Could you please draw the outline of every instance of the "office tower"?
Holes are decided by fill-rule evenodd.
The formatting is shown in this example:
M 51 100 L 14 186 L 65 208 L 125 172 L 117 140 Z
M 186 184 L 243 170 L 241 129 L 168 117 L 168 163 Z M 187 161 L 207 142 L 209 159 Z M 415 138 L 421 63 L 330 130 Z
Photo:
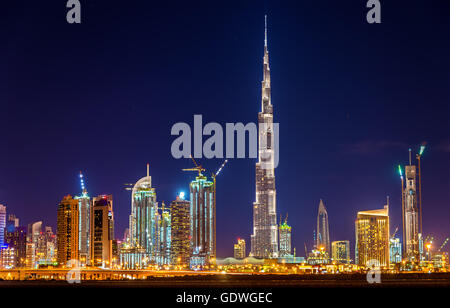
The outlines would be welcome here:
M 80 178 L 81 190 L 82 192 L 80 196 L 76 196 L 75 199 L 78 200 L 79 214 L 79 249 L 80 261 L 82 265 L 88 264 L 90 260 L 90 247 L 89 243 L 90 239 L 90 214 L 91 200 L 86 189 L 83 175 L 80 171 Z
M 156 201 L 156 195 L 155 188 L 151 188 L 151 176 L 149 176 L 149 166 L 147 163 L 147 176 L 140 179 L 134 186 L 132 190 L 132 199 L 131 214 L 129 220 L 130 242 L 131 247 L 142 249 L 153 260 L 155 260 L 158 252 L 158 248 L 157 244 L 158 238 L 158 204 Z
M 91 259 L 90 264 L 97 267 L 110 268 L 112 263 L 112 242 L 114 238 L 114 226 L 113 203 L 112 195 L 102 195 L 93 198 L 90 215 L 91 219 L 91 224 L 90 228 L 91 232 L 90 237 L 90 249 L 91 247 L 90 255 Z
M 292 227 L 287 224 L 287 216 L 285 220 L 282 225 L 280 220 L 279 231 L 279 257 L 287 257 L 292 256 L 291 243 L 291 228 Z
M 159 215 L 159 257 L 158 264 L 170 264 L 171 262 L 170 258 L 171 238 L 171 214 L 169 209 L 165 207 L 164 201 L 163 203 L 162 201 L 161 212 Z
M 258 114 L 258 144 L 259 148 L 258 157 L 258 161 L 255 166 L 256 194 L 255 202 L 253 204 L 253 233 L 251 236 L 251 256 L 258 258 L 274 258 L 278 257 L 278 228 L 276 219 L 277 215 L 276 210 L 276 196 L 274 164 L 275 155 L 274 142 L 273 117 L 273 107 L 271 103 L 271 88 L 270 79 L 269 56 L 267 41 L 267 18 L 266 20 L 263 65 L 262 98 L 262 110 Z
M 348 240 L 343 240 L 345 241 L 333 241 L 332 244 L 332 260 L 338 263 L 347 264 L 351 263 L 350 262 L 350 244 Z
M 22 268 L 26 266 L 26 258 L 27 236 L 27 227 L 18 227 L 10 229 L 5 232 L 5 243 L 10 247 L 16 248 L 15 249 L 16 262 L 15 267 L 18 268 Z
M 330 248 L 329 225 L 328 218 L 328 214 L 322 199 L 320 199 L 317 220 L 317 249 L 322 250 L 330 256 L 331 252 Z
M 71 195 L 67 195 L 62 200 L 58 206 L 57 219 L 57 260 L 60 266 L 66 266 L 69 260 L 79 260 L 79 209 L 77 200 L 73 199 Z
M 239 238 L 237 244 L 234 244 L 234 258 L 237 259 L 244 259 L 246 256 L 246 247 L 245 240 Z
M 400 240 L 400 238 L 392 237 L 390 239 L 390 263 L 392 264 L 401 263 L 402 261 L 402 248 Z
M 171 202 L 171 254 L 172 264 L 177 265 L 188 265 L 190 260 L 191 249 L 190 242 L 190 225 L 191 221 L 190 210 L 190 202 L 184 199 L 183 193 L 179 195 L 181 196 L 177 196 L 175 200 Z
M 216 254 L 215 247 L 215 228 L 216 230 L 214 211 L 214 201 L 213 182 L 207 180 L 207 178 L 199 170 L 199 174 L 194 181 L 190 182 L 190 216 L 191 220 L 190 224 L 191 248 L 192 252 L 191 257 L 191 264 L 192 266 L 209 264 L 211 258 L 215 258 Z
M 414 262 L 420 261 L 419 244 L 419 216 L 417 200 L 416 181 L 416 166 L 411 165 L 411 157 L 410 160 L 410 165 L 405 166 L 405 186 L 403 189 L 403 200 L 404 204 L 403 207 L 404 211 L 403 215 L 404 223 L 404 237 L 403 239 L 405 247 L 404 255 L 409 261 Z
M 28 224 L 27 240 L 26 261 L 26 266 L 30 268 L 37 268 L 39 259 L 42 257 L 42 254 L 39 254 L 40 250 L 39 241 L 42 229 L 42 220 L 37 222 Z
M 6 206 L 0 204 L 0 247 L 4 245 L 5 241 L 4 236 L 6 225 Z
M 371 261 L 375 259 L 380 267 L 389 267 L 389 207 L 387 204 L 383 209 L 364 211 L 358 212 L 356 221 L 355 222 L 355 235 L 356 239 L 355 252 L 355 259 L 357 264 L 363 266 L 368 266 Z

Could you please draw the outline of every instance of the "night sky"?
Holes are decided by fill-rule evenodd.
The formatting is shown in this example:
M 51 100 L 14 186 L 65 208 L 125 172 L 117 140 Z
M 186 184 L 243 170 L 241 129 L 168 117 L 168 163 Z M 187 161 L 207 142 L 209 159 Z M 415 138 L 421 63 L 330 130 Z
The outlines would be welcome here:
M 275 121 L 280 123 L 280 161 L 276 176 L 278 214 L 288 214 L 297 255 L 304 256 L 304 242 L 311 248 L 319 200 L 323 199 L 328 210 L 331 240 L 350 240 L 353 256 L 356 211 L 382 208 L 388 194 L 391 200 L 391 232 L 401 224 L 401 185 L 395 166 L 408 163 L 408 147 L 415 153 L 422 142 L 428 142 L 422 162 L 423 184 L 423 225 L 425 235 L 433 233 L 439 244 L 450 232 L 450 164 L 450 39 L 450 1 L 382 1 L 382 24 L 366 23 L 366 1 L 171 1 L 162 7 L 146 0 L 124 1 L 82 0 L 82 24 L 66 23 L 66 1 L 15 1 L 2 3 L 0 23 L 0 107 L 0 201 L 25 224 L 39 220 L 56 228 L 57 205 L 65 194 L 80 194 L 78 171 L 83 170 L 90 195 L 114 194 L 116 238 L 122 238 L 130 215 L 131 195 L 123 186 L 145 176 L 147 161 L 159 202 L 173 200 L 179 191 L 188 192 L 188 184 L 196 173 L 180 171 L 193 166 L 190 159 L 172 159 L 170 129 L 176 122 L 186 122 L 193 126 L 193 114 L 203 114 L 203 122 L 256 122 L 260 110 L 264 27 L 264 14 L 268 14 L 272 96 Z M 255 199 L 254 168 L 255 159 L 232 159 L 218 177 L 217 223 L 218 257 L 232 256 L 234 243 L 238 237 L 246 238 L 249 252 L 252 229 L 252 203 Z M 222 159 L 199 159 L 210 173 L 220 166 Z

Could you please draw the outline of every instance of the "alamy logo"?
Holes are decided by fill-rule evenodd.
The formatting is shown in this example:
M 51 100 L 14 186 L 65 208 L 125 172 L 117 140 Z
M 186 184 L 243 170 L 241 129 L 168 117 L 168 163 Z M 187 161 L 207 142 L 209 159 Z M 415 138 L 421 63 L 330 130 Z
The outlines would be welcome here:
M 80 283 L 81 281 L 80 267 L 80 263 L 79 260 L 73 259 L 72 259 L 68 261 L 66 267 L 71 268 L 73 268 L 71 270 L 67 272 L 66 277 L 67 282 L 70 283 Z
M 366 278 L 368 283 L 372 284 L 373 283 L 381 283 L 381 276 L 380 263 L 378 260 L 374 259 L 367 261 L 366 266 L 369 270 L 368 270 Z
M 258 153 L 260 158 L 261 168 L 266 169 L 277 168 L 279 161 L 279 123 L 259 123 L 258 128 L 255 123 L 249 123 L 245 125 L 242 123 L 226 123 L 225 128 L 225 151 L 224 148 L 224 131 L 222 127 L 219 123 L 213 122 L 207 123 L 204 127 L 202 121 L 202 115 L 194 115 L 193 152 L 192 151 L 192 132 L 189 124 L 182 122 L 177 123 L 172 126 L 171 131 L 171 136 L 179 136 L 172 142 L 171 149 L 171 153 L 174 158 L 190 158 L 191 154 L 195 158 L 224 158 L 224 153 L 226 158 L 258 158 Z M 248 156 L 246 156 L 246 140 L 248 140 Z M 208 136 L 210 137 L 203 142 L 203 136 Z
M 81 23 L 81 3 L 78 1 L 80 0 L 68 0 L 66 4 L 66 7 L 71 9 L 67 12 L 66 18 L 67 22 L 71 24 L 74 23 Z

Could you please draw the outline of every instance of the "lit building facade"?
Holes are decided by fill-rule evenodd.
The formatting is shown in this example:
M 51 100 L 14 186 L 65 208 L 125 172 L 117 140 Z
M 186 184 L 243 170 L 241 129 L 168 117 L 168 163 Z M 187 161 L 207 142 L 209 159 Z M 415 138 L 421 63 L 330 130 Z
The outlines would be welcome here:
M 17 260 L 16 250 L 14 247 L 10 247 L 7 245 L 3 245 L 1 246 L 0 247 L 0 269 L 12 269 L 16 267 L 16 258 Z
M 191 252 L 190 239 L 190 226 L 191 222 L 190 209 L 190 203 L 188 200 L 184 200 L 182 193 L 181 196 L 177 196 L 176 200 L 172 201 L 171 206 L 171 254 L 172 264 L 181 266 L 185 264 L 189 264 L 190 256 Z
M 79 214 L 78 201 L 74 199 L 69 195 L 68 195 L 63 198 L 58 207 L 57 218 L 57 261 L 60 266 L 66 266 L 69 260 L 79 260 Z
M 416 178 L 416 166 L 410 165 L 405 167 L 405 177 L 406 177 L 403 200 L 404 200 L 404 232 L 405 256 L 409 261 L 416 262 L 420 261 L 419 236 L 419 216 L 417 199 Z
M 278 232 L 276 206 L 275 170 L 275 158 L 274 139 L 275 133 L 273 123 L 273 106 L 271 103 L 271 86 L 269 62 L 269 55 L 267 43 L 267 22 L 266 20 L 263 65 L 263 73 L 261 107 L 261 112 L 258 113 L 258 144 L 259 148 L 258 157 L 258 161 L 255 166 L 256 194 L 255 202 L 253 204 L 253 233 L 251 236 L 251 256 L 258 258 L 278 258 Z
M 166 207 L 163 201 L 162 204 L 159 215 L 159 238 L 158 236 L 159 242 L 158 244 L 159 248 L 159 260 L 156 262 L 159 264 L 171 264 L 171 214 L 170 210 Z
M 291 232 L 292 228 L 287 223 L 287 217 L 286 220 L 281 224 L 280 222 L 279 231 L 279 257 L 287 257 L 292 256 L 291 239 Z
M 246 244 L 244 239 L 238 239 L 238 241 L 235 245 L 234 243 L 234 258 L 237 259 L 244 259 L 246 256 Z
M 317 229 L 316 248 L 319 250 L 324 250 L 330 257 L 331 251 L 330 246 L 329 225 L 328 218 L 328 214 L 322 199 L 321 199 L 319 203 L 318 213 L 317 220 Z
M 215 235 L 216 227 L 215 223 L 213 182 L 206 179 L 208 178 L 200 173 L 195 180 L 190 183 L 190 216 L 191 220 L 190 227 L 191 265 L 194 263 L 195 266 L 209 264 L 211 258 L 216 258 L 215 241 Z
M 112 195 L 102 195 L 93 198 L 93 202 L 90 215 L 91 219 L 91 227 L 90 225 L 91 234 L 90 238 L 91 248 L 90 254 L 91 258 L 91 265 L 106 268 L 111 268 L 113 256 L 112 249 L 112 242 L 114 238 L 114 225 L 113 202 Z
M 332 245 L 332 260 L 338 263 L 345 264 L 349 264 L 350 262 L 350 243 L 347 239 L 343 241 L 333 241 L 331 247 Z
M 398 238 L 392 237 L 394 238 L 390 238 L 390 263 L 392 264 L 401 263 L 402 261 L 402 248 L 401 243 L 399 238 Z
M 18 226 L 17 227 L 13 227 L 5 232 L 5 244 L 9 247 L 15 247 L 16 262 L 15 267 L 18 268 L 22 268 L 26 266 L 26 258 L 27 236 L 27 228 Z
M 5 235 L 6 223 L 6 206 L 0 204 L 0 247 L 4 245 L 5 244 L 4 233 Z
M 356 221 L 355 222 L 355 235 L 356 239 L 355 252 L 355 259 L 357 264 L 361 266 L 367 266 L 375 259 L 380 267 L 389 267 L 390 256 L 389 247 L 389 208 L 387 204 L 383 209 L 376 210 L 362 211 L 358 212 Z

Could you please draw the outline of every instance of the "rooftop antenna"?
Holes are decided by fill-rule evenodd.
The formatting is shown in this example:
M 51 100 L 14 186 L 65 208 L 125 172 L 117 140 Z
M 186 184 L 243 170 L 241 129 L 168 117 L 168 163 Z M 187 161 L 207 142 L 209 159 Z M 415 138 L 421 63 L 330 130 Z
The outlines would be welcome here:
M 79 176 L 80 180 L 81 188 L 83 194 L 86 194 L 86 190 L 85 186 L 84 179 L 82 172 L 83 171 L 80 171 Z
M 149 163 L 147 163 L 147 177 L 149 177 Z
M 412 151 L 410 147 L 409 149 L 409 164 L 411 167 L 411 151 Z
M 265 15 L 265 35 L 264 46 L 267 47 L 267 15 Z

